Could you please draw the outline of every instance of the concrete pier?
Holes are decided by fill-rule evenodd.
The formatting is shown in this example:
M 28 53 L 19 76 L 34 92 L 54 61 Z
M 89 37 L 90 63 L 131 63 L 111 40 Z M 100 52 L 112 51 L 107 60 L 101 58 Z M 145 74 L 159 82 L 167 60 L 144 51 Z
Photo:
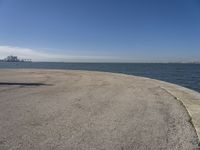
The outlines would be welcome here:
M 186 150 L 199 149 L 198 145 L 200 133 L 200 93 L 172 84 L 156 80 L 145 78 L 120 74 L 97 72 L 82 71 L 40 70 L 6 70 L 2 69 L 0 72 L 0 150 L 72 150 L 169 150 Z

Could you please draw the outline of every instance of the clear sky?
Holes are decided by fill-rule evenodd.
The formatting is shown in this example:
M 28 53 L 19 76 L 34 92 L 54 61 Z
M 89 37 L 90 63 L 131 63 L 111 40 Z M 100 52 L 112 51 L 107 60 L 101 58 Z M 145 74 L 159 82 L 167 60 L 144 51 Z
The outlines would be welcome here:
M 161 62 L 184 61 L 200 61 L 200 0 L 0 0 L 0 58 L 7 56 L 5 55 L 13 54 L 22 57 L 30 58 L 36 61 L 63 61 L 114 62 Z

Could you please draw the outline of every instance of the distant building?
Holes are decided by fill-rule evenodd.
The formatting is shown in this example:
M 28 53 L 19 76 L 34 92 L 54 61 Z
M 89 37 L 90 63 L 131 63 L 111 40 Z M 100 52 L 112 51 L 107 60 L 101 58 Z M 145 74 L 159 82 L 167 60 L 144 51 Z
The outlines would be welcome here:
M 5 62 L 19 62 L 20 60 L 16 57 L 18 56 L 9 56 L 3 60 L 7 61 Z
M 5 59 L 1 60 L 0 61 L 1 62 L 31 62 L 31 59 L 20 59 L 16 56 L 9 55 L 11 56 L 7 56 Z

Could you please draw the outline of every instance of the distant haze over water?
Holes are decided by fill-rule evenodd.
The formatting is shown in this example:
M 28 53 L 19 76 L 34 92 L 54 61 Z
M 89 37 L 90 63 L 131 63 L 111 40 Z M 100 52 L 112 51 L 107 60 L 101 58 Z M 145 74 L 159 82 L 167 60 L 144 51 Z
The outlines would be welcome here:
M 39 62 L 34 62 L 30 63 L 26 62 L 24 63 L 22 62 L 16 63 L 0 62 L 0 68 L 25 68 L 46 69 L 59 69 L 68 70 L 66 69 L 75 70 L 82 70 L 97 71 L 101 71 L 117 73 L 124 73 L 124 74 L 140 76 L 147 77 L 160 80 L 177 84 L 194 90 L 200 92 L 200 64 L 181 64 L 171 63 L 167 64 L 161 63 L 71 63 Z

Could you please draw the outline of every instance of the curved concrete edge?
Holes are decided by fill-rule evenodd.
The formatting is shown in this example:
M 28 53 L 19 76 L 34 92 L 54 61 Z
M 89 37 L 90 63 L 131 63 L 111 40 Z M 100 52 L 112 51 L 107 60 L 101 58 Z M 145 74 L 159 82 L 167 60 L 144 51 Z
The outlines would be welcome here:
M 189 89 L 185 87 L 180 86 L 176 84 L 171 83 L 159 80 L 153 79 L 146 77 L 137 76 L 124 74 L 122 73 L 111 73 L 120 75 L 125 76 L 135 77 L 148 80 L 150 81 L 151 80 L 153 85 L 155 83 L 161 88 L 171 95 L 183 105 L 188 113 L 190 117 L 190 122 L 196 131 L 198 139 L 199 139 L 199 146 L 200 144 L 200 93 L 193 90 Z
M 153 79 L 150 79 L 160 84 L 160 87 L 170 94 L 176 99 L 180 101 L 186 109 L 191 119 L 190 121 L 192 125 L 193 125 L 195 129 L 199 140 L 199 145 L 200 143 L 200 93 L 197 92 L 181 86 L 174 84 L 166 82 Z
M 101 73 L 113 75 L 117 75 L 129 77 L 135 77 L 146 80 L 151 81 L 152 81 L 152 84 L 156 84 L 155 83 L 161 88 L 171 95 L 183 105 L 188 113 L 190 117 L 190 119 L 189 121 L 192 125 L 196 131 L 197 136 L 199 140 L 199 146 L 200 144 L 200 93 L 190 89 L 180 86 L 176 84 L 171 83 L 159 80 L 153 79 L 146 77 L 137 76 L 124 74 L 122 73 L 101 72 L 98 71 L 91 71 L 97 73 Z M 82 72 L 84 70 L 77 70 L 75 71 L 80 71 Z M 92 72 L 90 71 L 84 71 L 87 72 Z M 73 69 L 72 71 L 74 71 Z
M 41 70 L 49 71 L 56 71 L 60 72 L 69 71 L 87 73 L 93 72 L 92 73 L 112 75 L 124 76 L 132 78 L 135 77 L 146 80 L 151 81 L 152 81 L 152 84 L 156 84 L 155 83 L 161 88 L 171 95 L 183 105 L 188 113 L 191 119 L 190 118 L 190 123 L 192 124 L 196 131 L 198 139 L 199 139 L 199 146 L 200 144 L 200 93 L 195 91 L 178 85 L 171 83 L 159 80 L 153 79 L 146 77 L 137 76 L 120 73 L 104 72 L 98 71 L 80 70 L 68 70 L 50 69 L 0 69 L 6 71 L 4 70 L 22 71 L 31 71 L 29 70 L 36 71 L 38 70 L 43 71 Z

